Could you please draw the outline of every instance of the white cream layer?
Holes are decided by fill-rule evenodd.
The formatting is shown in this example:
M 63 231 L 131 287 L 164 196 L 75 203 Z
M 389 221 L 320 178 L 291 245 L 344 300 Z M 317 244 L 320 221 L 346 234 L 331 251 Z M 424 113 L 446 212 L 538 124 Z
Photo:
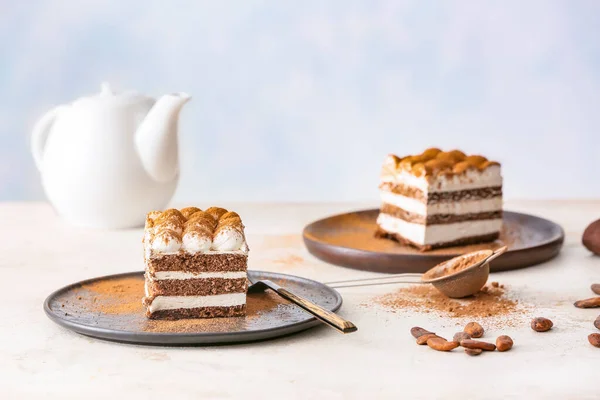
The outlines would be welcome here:
M 197 273 L 178 271 L 160 271 L 154 273 L 154 276 L 150 279 L 159 280 L 176 280 L 199 279 L 209 279 L 213 278 L 230 279 L 241 279 L 247 277 L 247 273 L 244 271 L 210 272 L 201 272 Z
M 228 307 L 246 304 L 246 293 L 232 293 L 227 294 L 208 296 L 156 296 L 148 308 L 150 312 L 153 312 L 161 310 L 184 309 L 210 307 Z
M 449 175 L 440 175 L 431 179 L 431 183 L 425 176 L 417 177 L 411 173 L 402 170 L 397 173 L 393 182 L 418 188 L 425 193 L 466 190 L 489 187 L 497 187 L 502 185 L 502 179 L 500 166 L 495 165 L 489 167 L 482 171 L 475 169 L 470 169 L 461 174 Z M 390 181 L 385 178 L 384 181 Z
M 377 224 L 384 230 L 391 233 L 396 233 L 416 244 L 425 245 L 439 243 L 449 242 L 464 238 L 489 234 L 499 232 L 502 226 L 502 219 L 466 221 L 456 223 L 428 225 L 412 223 L 391 216 L 386 214 L 379 214 L 377 220 Z
M 442 202 L 428 205 L 416 199 L 387 191 L 381 189 L 380 193 L 382 202 L 388 204 L 401 208 L 406 211 L 423 216 L 441 214 L 464 214 L 497 211 L 502 210 L 502 196 L 487 199 L 471 200 L 466 200 L 455 202 Z

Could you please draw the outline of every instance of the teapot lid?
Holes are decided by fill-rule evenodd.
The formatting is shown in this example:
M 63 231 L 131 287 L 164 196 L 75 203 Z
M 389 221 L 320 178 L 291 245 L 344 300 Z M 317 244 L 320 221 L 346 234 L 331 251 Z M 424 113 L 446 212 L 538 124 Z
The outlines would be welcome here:
M 139 103 L 154 102 L 155 100 L 150 97 L 142 95 L 133 91 L 115 92 L 108 83 L 105 82 L 101 84 L 101 89 L 99 93 L 90 96 L 86 96 L 76 100 L 73 104 L 89 104 L 90 102 L 102 104 L 111 103 L 118 105 L 123 105 Z

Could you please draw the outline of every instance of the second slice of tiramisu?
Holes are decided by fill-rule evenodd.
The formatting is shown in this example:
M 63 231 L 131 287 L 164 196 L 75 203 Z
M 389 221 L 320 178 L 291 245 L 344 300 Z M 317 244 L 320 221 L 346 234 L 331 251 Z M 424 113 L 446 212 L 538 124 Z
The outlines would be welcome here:
M 179 210 L 172 209 L 162 212 L 156 211 L 148 214 L 146 222 L 144 239 L 145 279 L 145 296 L 143 300 L 147 317 L 155 319 L 201 318 L 241 316 L 245 315 L 246 305 L 248 247 L 246 243 L 243 224 L 238 214 L 218 207 L 212 207 L 203 211 L 193 206 Z
M 500 164 L 479 155 L 467 155 L 459 150 L 445 151 L 435 148 L 429 148 L 421 154 L 401 157 L 390 155 L 385 160 L 381 175 L 380 190 L 382 202 L 381 210 L 377 220 L 378 230 L 377 235 L 415 246 L 421 250 L 492 241 L 498 238 L 502 225 L 502 180 Z

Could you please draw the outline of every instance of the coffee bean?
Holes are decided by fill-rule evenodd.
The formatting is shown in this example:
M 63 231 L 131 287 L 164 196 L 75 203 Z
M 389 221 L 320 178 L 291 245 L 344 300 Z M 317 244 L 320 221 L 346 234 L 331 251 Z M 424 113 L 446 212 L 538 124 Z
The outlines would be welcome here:
M 596 220 L 589 225 L 585 230 L 582 237 L 582 242 L 585 247 L 590 251 L 600 256 L 600 220 Z
M 510 350 L 513 346 L 513 341 L 510 337 L 506 335 L 502 335 L 497 338 L 496 343 L 497 351 L 502 352 Z
M 438 351 L 450 351 L 458 347 L 458 343 L 454 342 L 450 342 L 442 338 L 438 337 L 433 337 L 428 340 L 427 341 L 427 345 L 431 348 Z
M 582 308 L 596 308 L 600 307 L 600 297 L 594 297 L 596 298 L 591 298 L 577 301 L 574 303 L 575 307 Z
M 600 334 L 598 333 L 593 333 L 588 336 L 589 343 L 596 347 L 600 348 Z
M 596 294 L 600 295 L 600 284 L 592 284 L 591 286 L 591 290 Z
M 468 334 L 473 338 L 480 338 L 484 335 L 484 330 L 482 326 L 476 322 L 470 322 L 465 326 L 464 331 Z
M 482 349 L 477 349 L 465 348 L 465 353 L 471 356 L 476 356 L 480 355 L 483 351 Z
M 429 331 L 428 331 L 420 327 L 413 327 L 410 332 L 413 337 L 418 339 L 421 336 L 425 334 L 429 334 L 434 333 Z
M 480 349 L 486 351 L 494 351 L 497 347 L 492 343 L 468 339 L 460 342 L 460 345 L 465 348 L 472 349 Z
M 464 332 L 458 332 L 454 335 L 453 340 L 453 341 L 459 343 L 463 340 L 471 339 L 471 337 L 468 333 Z
M 418 345 L 423 345 L 427 344 L 428 339 L 429 339 L 433 337 L 438 337 L 436 334 L 432 333 L 428 333 L 419 337 L 416 342 L 417 342 Z
M 531 327 L 534 331 L 541 332 L 545 332 L 549 330 L 553 327 L 553 322 L 547 318 L 539 317 L 534 319 L 531 322 Z
M 594 326 L 598 329 L 600 329 L 600 314 L 596 319 L 594 323 Z

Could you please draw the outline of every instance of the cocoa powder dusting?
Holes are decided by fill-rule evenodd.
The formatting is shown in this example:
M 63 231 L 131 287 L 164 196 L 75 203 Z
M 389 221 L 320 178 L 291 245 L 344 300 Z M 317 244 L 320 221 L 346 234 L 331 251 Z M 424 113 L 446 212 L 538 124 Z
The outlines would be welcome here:
M 462 318 L 490 317 L 522 314 L 523 310 L 518 305 L 518 301 L 507 297 L 503 288 L 494 286 L 485 286 L 483 290 L 473 296 L 463 299 L 452 299 L 447 297 L 430 285 L 420 285 L 403 288 L 395 292 L 384 295 L 375 299 L 376 303 L 393 312 L 405 310 L 427 313 L 437 312 L 441 317 Z
M 467 255 L 449 260 L 439 264 L 427 271 L 423 276 L 424 279 L 435 279 L 441 277 L 455 274 L 476 264 L 486 258 L 488 254 L 474 253 L 473 255 L 467 256 Z
M 91 311 L 96 311 L 105 314 L 123 314 L 139 312 L 143 312 L 143 308 L 141 303 L 140 290 L 143 296 L 143 279 L 140 286 L 140 278 L 124 278 L 117 280 L 104 280 L 81 286 L 82 291 L 90 292 L 92 296 L 92 301 L 88 309 Z M 84 296 L 79 296 L 79 300 L 83 300 Z
M 302 264 L 305 260 L 301 257 L 293 254 L 292 254 L 273 260 L 273 264 L 278 264 L 286 266 L 294 266 Z
M 451 275 L 458 272 L 463 270 L 479 262 L 488 256 L 486 254 L 482 254 L 470 257 L 466 257 L 458 259 L 455 263 L 449 263 L 450 265 L 446 269 L 444 275 Z

